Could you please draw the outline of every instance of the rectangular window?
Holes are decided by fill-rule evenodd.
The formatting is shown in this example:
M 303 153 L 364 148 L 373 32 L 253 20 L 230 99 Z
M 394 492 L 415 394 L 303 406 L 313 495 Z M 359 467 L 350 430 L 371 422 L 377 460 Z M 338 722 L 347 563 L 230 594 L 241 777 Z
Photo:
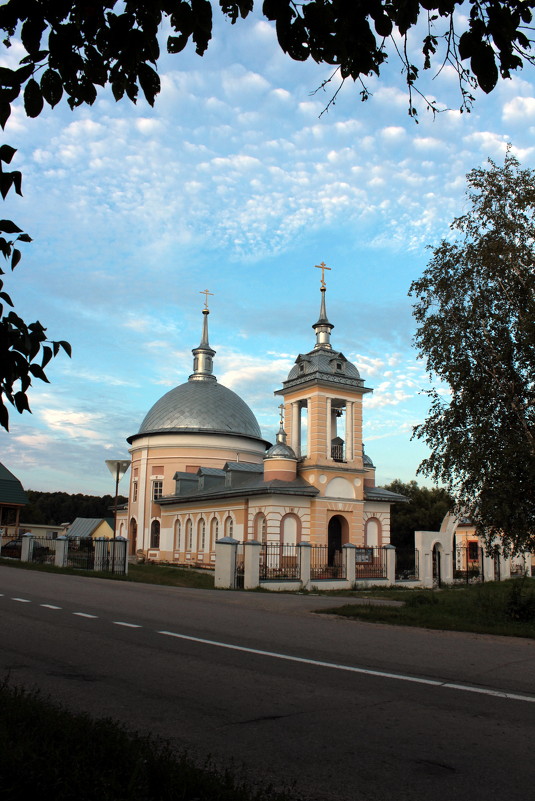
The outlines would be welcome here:
M 479 549 L 477 541 L 468 541 L 468 559 L 471 561 L 477 561 L 479 556 Z
M 162 497 L 163 493 L 163 481 L 159 480 L 155 480 L 152 484 L 152 499 L 157 500 Z
M 138 482 L 134 480 L 133 484 L 132 493 L 132 502 L 136 502 L 138 498 Z

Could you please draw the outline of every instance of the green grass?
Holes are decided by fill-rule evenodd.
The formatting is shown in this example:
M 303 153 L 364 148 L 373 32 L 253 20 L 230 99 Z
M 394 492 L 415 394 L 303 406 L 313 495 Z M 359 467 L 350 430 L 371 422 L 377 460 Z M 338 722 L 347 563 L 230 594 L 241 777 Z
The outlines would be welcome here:
M 94 719 L 86 714 L 75 714 L 35 693 L 11 687 L 5 682 L 0 688 L 0 781 L 2 801 L 24 801 L 37 795 L 40 799 L 58 801 L 138 801 L 289 801 L 290 795 L 274 792 L 269 786 L 260 791 L 252 788 L 232 769 L 220 770 L 209 764 L 199 766 L 184 752 L 175 751 L 166 741 L 130 732 L 120 724 L 109 719 Z
M 446 630 L 451 630 L 535 638 L 535 583 L 529 579 L 514 579 L 506 582 L 496 582 L 437 590 L 407 590 L 405 595 L 398 594 L 396 599 L 405 601 L 404 606 L 382 606 L 347 604 L 337 608 L 317 611 L 321 613 L 334 614 L 365 621 Z
M 192 569 L 152 564 L 133 564 L 128 566 L 128 574 L 125 576 L 103 572 L 70 568 L 61 568 L 51 565 L 23 562 L 13 559 L 0 559 L 0 565 L 21 569 L 80 576 L 88 578 L 101 578 L 119 581 L 123 581 L 202 589 L 214 589 L 214 572 L 205 572 Z

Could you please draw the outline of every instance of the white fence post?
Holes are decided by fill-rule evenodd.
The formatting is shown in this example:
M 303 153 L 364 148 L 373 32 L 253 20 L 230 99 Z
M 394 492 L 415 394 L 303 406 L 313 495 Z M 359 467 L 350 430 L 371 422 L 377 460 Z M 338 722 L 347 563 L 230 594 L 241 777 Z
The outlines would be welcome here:
M 261 543 L 256 540 L 249 540 L 244 543 L 244 590 L 259 588 L 260 580 L 260 555 Z M 217 555 L 216 557 L 216 565 L 217 563 Z
M 342 546 L 343 557 L 345 561 L 346 580 L 349 582 L 351 589 L 354 585 L 356 580 L 356 554 L 357 546 L 348 542 Z
M 297 544 L 299 557 L 300 573 L 300 578 L 302 586 L 302 589 L 308 589 L 310 585 L 311 567 L 311 557 L 312 547 L 309 542 L 301 542 Z
M 67 562 L 68 548 L 68 538 L 65 536 L 61 536 L 56 539 L 54 565 L 61 568 L 65 567 Z
M 114 560 L 114 573 L 125 575 L 128 575 L 128 543 L 126 538 L 118 535 L 112 542 L 112 547 L 114 550 L 115 559 Z
M 22 535 L 21 554 L 21 561 L 28 562 L 32 561 L 33 548 L 34 538 L 32 534 L 27 533 Z
M 214 586 L 218 588 L 234 589 L 235 585 L 236 563 L 237 548 L 239 543 L 236 539 L 229 537 L 224 537 L 217 540 L 215 546 L 216 559 L 215 566 Z
M 395 585 L 396 577 L 395 575 L 396 571 L 396 550 L 394 546 L 390 544 L 383 546 L 385 552 L 386 558 L 386 572 L 387 580 L 389 585 Z

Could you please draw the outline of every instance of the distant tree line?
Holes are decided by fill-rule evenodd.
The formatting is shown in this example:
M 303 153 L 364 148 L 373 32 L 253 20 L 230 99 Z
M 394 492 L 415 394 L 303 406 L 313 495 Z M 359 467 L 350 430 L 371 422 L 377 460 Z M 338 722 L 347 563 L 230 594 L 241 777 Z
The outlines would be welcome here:
M 114 497 L 108 494 L 101 497 L 82 494 L 71 494 L 64 492 L 45 492 L 28 490 L 29 503 L 22 512 L 22 522 L 27 523 L 50 525 L 58 526 L 64 523 L 72 523 L 76 517 L 95 518 L 113 518 Z M 123 496 L 119 496 L 118 503 L 125 503 L 127 499 Z
M 414 543 L 414 530 L 438 531 L 445 514 L 453 508 L 453 499 L 444 488 L 431 488 L 420 486 L 413 480 L 407 483 L 397 479 L 385 486 L 385 489 L 404 495 L 410 500 L 405 503 L 395 503 L 391 509 L 391 543 L 398 548 L 413 547 Z

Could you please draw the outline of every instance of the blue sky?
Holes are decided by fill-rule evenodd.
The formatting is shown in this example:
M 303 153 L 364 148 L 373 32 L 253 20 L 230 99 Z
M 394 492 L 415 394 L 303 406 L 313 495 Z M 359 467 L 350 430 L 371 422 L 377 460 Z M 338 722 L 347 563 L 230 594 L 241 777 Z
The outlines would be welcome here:
M 489 97 L 479 93 L 471 115 L 448 110 L 434 118 L 421 104 L 418 126 L 408 116 L 399 63 L 392 59 L 381 80 L 369 79 L 372 98 L 362 104 L 356 87 L 348 82 L 326 114 L 329 92 L 312 93 L 331 72 L 313 63 L 295 63 L 281 52 L 271 25 L 255 17 L 231 26 L 217 17 L 213 42 L 202 60 L 191 51 L 161 58 L 162 91 L 152 110 L 145 101 L 117 103 L 103 90 L 93 107 L 71 111 L 64 103 L 31 121 L 16 107 L 6 128 L 5 141 L 19 149 L 12 166 L 23 171 L 23 199 L 10 194 L 2 211 L 33 237 L 13 275 L 6 276 L 6 288 L 25 320 L 40 319 L 52 339 L 66 339 L 73 345 L 73 359 L 60 355 L 47 369 L 51 384 L 35 383 L 30 396 L 33 415 L 11 413 L 11 433 L 0 432 L 0 459 L 30 489 L 98 494 L 114 491 L 104 459 L 128 457 L 126 437 L 136 432 L 146 412 L 167 390 L 187 380 L 201 332 L 202 289 L 211 290 L 210 341 L 217 352 L 214 369 L 219 381 L 240 394 L 255 412 L 266 438 L 273 440 L 279 419 L 275 396 L 298 353 L 312 349 L 319 304 L 319 262 L 327 263 L 327 310 L 333 329 L 332 345 L 356 363 L 374 393 L 365 399 L 364 442 L 377 467 L 377 483 L 413 479 L 426 450 L 410 439 L 412 427 L 426 417 L 428 377 L 411 344 L 414 330 L 408 287 L 425 269 L 431 247 L 448 235 L 450 221 L 464 212 L 465 173 L 489 158 L 502 163 L 508 141 L 525 167 L 534 167 L 535 97 L 532 71 L 501 84 Z M 421 87 L 455 109 L 459 107 L 455 75 L 447 68 L 432 82 L 427 76 Z M 23 54 L 16 42 L 1 63 L 12 66 Z

